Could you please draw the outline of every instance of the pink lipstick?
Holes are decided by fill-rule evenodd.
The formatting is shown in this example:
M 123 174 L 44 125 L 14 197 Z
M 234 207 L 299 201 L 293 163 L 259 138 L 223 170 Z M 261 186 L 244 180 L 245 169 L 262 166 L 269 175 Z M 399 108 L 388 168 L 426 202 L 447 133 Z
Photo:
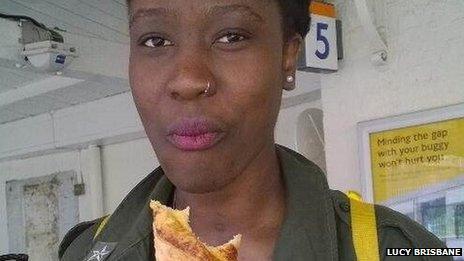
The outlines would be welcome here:
M 217 122 L 201 117 L 199 118 L 191 118 L 183 119 L 168 126 L 168 133 L 167 140 L 180 150 L 189 151 L 198 151 L 210 148 L 219 142 L 224 136 L 223 128 Z

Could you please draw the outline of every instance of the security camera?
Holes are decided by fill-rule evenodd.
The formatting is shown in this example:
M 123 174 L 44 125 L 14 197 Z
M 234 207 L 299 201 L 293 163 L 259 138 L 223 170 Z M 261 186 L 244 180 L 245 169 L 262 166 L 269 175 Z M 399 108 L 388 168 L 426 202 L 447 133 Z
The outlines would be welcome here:
M 26 62 L 33 66 L 33 68 L 39 71 L 44 72 L 57 72 L 61 71 L 70 64 L 73 59 L 77 57 L 76 48 L 66 45 L 66 44 L 49 40 L 44 41 L 29 43 L 24 45 L 24 49 L 21 54 Z

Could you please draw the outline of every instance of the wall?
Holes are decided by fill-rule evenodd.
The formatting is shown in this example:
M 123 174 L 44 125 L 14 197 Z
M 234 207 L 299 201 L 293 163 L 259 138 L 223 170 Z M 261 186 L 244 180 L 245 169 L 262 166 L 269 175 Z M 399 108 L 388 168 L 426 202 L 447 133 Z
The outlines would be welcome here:
M 304 111 L 309 108 L 321 108 L 320 100 L 307 103 L 299 104 L 299 105 L 287 108 L 280 111 L 277 122 L 275 132 L 275 137 L 276 143 L 283 145 L 294 150 L 298 150 L 297 143 L 297 124 L 298 116 Z
M 78 173 L 80 169 L 78 152 L 65 152 L 55 154 L 42 156 L 28 159 L 4 162 L 0 164 L 0 235 L 8 235 L 7 227 L 5 191 L 5 182 L 9 180 L 20 180 L 28 178 L 39 177 L 48 175 L 59 172 L 74 171 Z M 82 196 L 79 200 L 80 220 L 87 220 L 91 218 L 91 214 L 88 208 L 84 207 L 88 205 L 88 198 Z M 5 253 L 8 249 L 8 237 L 0 237 L 0 253 Z
M 377 13 L 376 17 L 385 17 L 383 24 L 388 47 L 388 62 L 386 66 L 375 67 L 370 63 L 371 49 L 358 19 L 353 0 L 335 0 L 336 8 L 343 23 L 344 59 L 341 63 L 339 73 L 323 75 L 321 79 L 325 134 L 327 168 L 330 187 L 345 191 L 350 189 L 361 190 L 357 150 L 356 123 L 363 121 L 445 106 L 464 102 L 464 24 L 464 0 L 435 1 L 417 0 L 412 1 L 388 0 L 384 2 L 384 14 Z
M 104 209 L 104 213 L 112 213 L 127 193 L 141 180 L 155 169 L 159 165 L 148 138 L 137 139 L 137 140 L 104 146 L 102 147 L 101 152 L 103 179 Z

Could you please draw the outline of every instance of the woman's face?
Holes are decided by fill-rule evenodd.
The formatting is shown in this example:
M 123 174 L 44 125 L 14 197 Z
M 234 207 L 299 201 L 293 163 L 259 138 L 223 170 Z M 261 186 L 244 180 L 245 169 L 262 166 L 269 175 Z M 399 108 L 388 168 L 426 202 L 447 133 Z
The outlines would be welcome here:
M 261 155 L 262 150 L 274 144 L 274 128 L 280 105 L 282 89 L 287 75 L 294 75 L 299 38 L 295 37 L 284 42 L 278 1 L 265 0 L 131 0 L 130 35 L 131 39 L 130 66 L 130 83 L 134 99 L 148 137 L 167 176 L 180 189 L 193 193 L 211 192 L 225 186 L 246 169 L 249 164 Z M 208 93 L 203 92 L 209 87 Z

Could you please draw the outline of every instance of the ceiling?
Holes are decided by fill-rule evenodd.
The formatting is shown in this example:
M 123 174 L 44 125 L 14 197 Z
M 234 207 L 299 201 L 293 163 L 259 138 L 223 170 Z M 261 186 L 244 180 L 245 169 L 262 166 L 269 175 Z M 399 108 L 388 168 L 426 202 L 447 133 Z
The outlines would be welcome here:
M 113 95 L 128 91 L 128 84 L 126 80 L 118 78 L 95 74 L 86 74 L 59 76 L 35 71 L 29 68 L 17 68 L 15 61 L 0 58 L 0 124 L 40 114 Z M 127 15 L 125 0 L 1 0 L 0 13 L 29 16 L 51 28 L 56 28 L 70 34 L 103 41 L 128 45 L 129 41 Z M 8 48 L 0 43 L 0 48 Z
M 47 77 L 47 75 L 40 73 L 31 72 L 25 73 L 23 71 L 16 69 L 4 67 L 0 65 L 0 93 L 19 88 L 19 87 L 27 85 L 33 82 L 42 80 Z
M 118 94 L 129 91 L 129 85 L 127 80 L 115 77 L 111 77 L 100 75 L 69 73 L 58 75 L 36 72 L 29 68 L 16 68 L 15 65 L 7 63 L 4 59 L 0 59 L 0 124 L 25 118 L 60 109 L 78 104 L 87 102 Z
M 57 27 L 70 33 L 95 38 L 118 42 L 127 44 L 129 40 L 128 29 L 127 9 L 124 0 L 62 0 L 58 1 L 52 0 L 1 0 L 0 12 L 4 13 L 29 16 L 51 28 Z

